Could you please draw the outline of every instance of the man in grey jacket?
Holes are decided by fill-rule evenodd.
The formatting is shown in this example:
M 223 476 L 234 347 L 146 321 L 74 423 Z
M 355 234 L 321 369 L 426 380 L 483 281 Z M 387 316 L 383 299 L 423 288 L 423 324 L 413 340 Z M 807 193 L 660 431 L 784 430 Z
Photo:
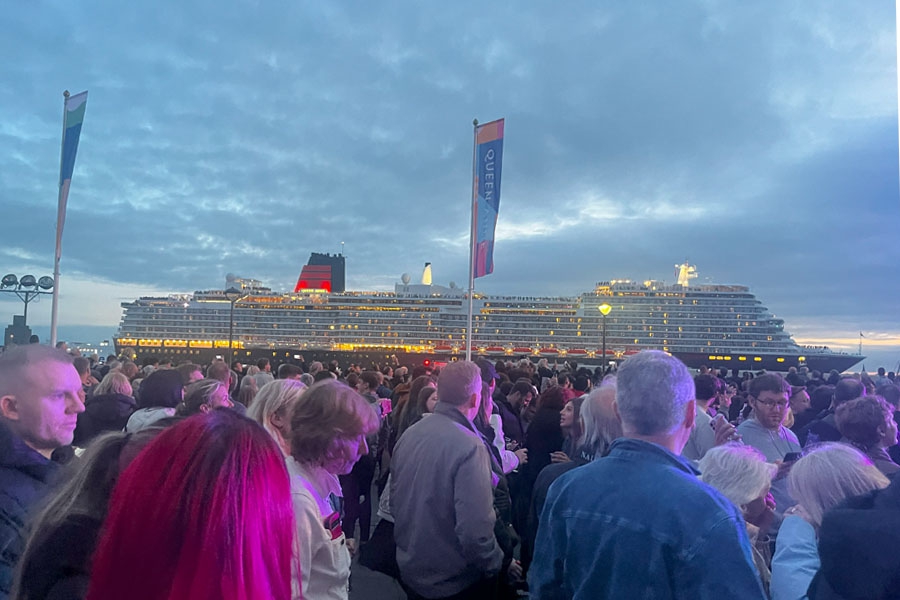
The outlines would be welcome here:
M 503 556 L 495 538 L 492 481 L 488 450 L 472 423 L 481 405 L 481 377 L 479 367 L 470 361 L 449 363 L 441 372 L 438 382 L 438 401 L 433 414 L 410 427 L 397 442 L 391 463 L 390 503 L 395 522 L 394 534 L 397 547 L 397 559 L 404 585 L 410 599 L 495 599 L 497 579 Z

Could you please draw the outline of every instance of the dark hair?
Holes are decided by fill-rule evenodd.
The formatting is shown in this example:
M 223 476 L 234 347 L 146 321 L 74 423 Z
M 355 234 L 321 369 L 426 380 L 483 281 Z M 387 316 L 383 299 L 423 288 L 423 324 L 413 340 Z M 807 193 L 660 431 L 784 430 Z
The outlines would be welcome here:
M 547 407 L 554 410 L 561 411 L 565 405 L 565 403 L 563 388 L 559 386 L 548 387 L 538 398 L 537 403 L 537 408 L 539 409 Z
M 262 371 L 264 371 L 266 366 L 269 365 L 269 359 L 265 358 L 261 358 L 257 360 L 256 364 L 258 368 Z
M 423 375 L 413 380 L 410 386 L 408 394 L 403 403 L 399 403 L 396 412 L 396 417 L 391 422 L 395 426 L 396 432 L 395 439 L 399 439 L 400 435 L 420 418 L 423 413 L 418 411 L 418 399 L 424 389 L 435 387 L 435 379 L 431 376 L 427 375 Z
M 191 374 L 195 372 L 201 371 L 201 367 L 199 365 L 191 363 L 185 363 L 178 365 L 175 369 L 181 376 L 183 385 L 188 385 L 191 381 Z
M 137 409 L 157 407 L 174 408 L 182 401 L 184 387 L 181 376 L 176 370 L 165 369 L 155 371 L 142 381 L 139 390 L 139 396 L 137 400 Z
M 835 408 L 845 402 L 862 397 L 865 393 L 865 387 L 860 381 L 850 378 L 843 378 L 835 385 L 834 396 L 834 402 Z
M 317 383 L 323 381 L 327 381 L 336 379 L 335 374 L 329 370 L 324 369 L 317 372 L 314 376 L 314 382 Z
M 575 379 L 573 386 L 574 389 L 581 392 L 586 392 L 588 388 L 589 382 L 589 378 L 583 375 L 578 375 Z
M 373 390 L 377 388 L 380 382 L 380 378 L 378 373 L 374 371 L 364 371 L 359 374 L 359 379 L 366 384 L 369 388 Z
M 811 410 L 816 414 L 820 413 L 830 407 L 834 398 L 834 387 L 830 385 L 822 385 L 815 388 L 810 394 L 810 402 Z
M 300 366 L 288 363 L 283 363 L 278 367 L 277 372 L 278 379 L 285 379 L 295 377 L 303 374 L 303 370 Z
M 783 393 L 790 395 L 790 384 L 779 375 L 771 373 L 765 373 L 751 380 L 748 390 L 749 394 L 757 399 L 761 393 L 766 391 L 778 394 Z
M 877 395 L 880 396 L 897 410 L 900 406 L 900 387 L 893 384 L 884 384 L 878 387 L 876 391 Z
M 520 379 L 513 384 L 507 395 L 508 396 L 517 393 L 523 396 L 534 393 L 534 388 L 532 384 L 528 380 Z
M 697 400 L 705 401 L 715 397 L 718 390 L 718 380 L 715 376 L 707 374 L 700 374 L 694 377 L 695 395 Z
M 844 402 L 837 407 L 835 415 L 836 425 L 842 436 L 866 453 L 881 441 L 888 419 L 893 419 L 893 409 L 881 398 L 874 396 L 866 396 Z

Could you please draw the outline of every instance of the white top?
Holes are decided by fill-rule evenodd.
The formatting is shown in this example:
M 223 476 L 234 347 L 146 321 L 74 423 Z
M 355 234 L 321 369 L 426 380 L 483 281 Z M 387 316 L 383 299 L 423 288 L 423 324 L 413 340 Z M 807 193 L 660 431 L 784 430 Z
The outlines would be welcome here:
M 296 523 L 295 549 L 298 554 L 301 568 L 300 583 L 295 573 L 292 579 L 292 597 L 296 600 L 348 600 L 348 590 L 351 560 L 344 533 L 339 529 L 340 515 L 336 516 L 338 528 L 326 529 L 325 519 L 339 512 L 342 494 L 338 478 L 324 469 L 298 463 L 290 456 L 286 461 L 291 483 L 292 502 Z
M 489 421 L 494 431 L 494 437 L 493 444 L 499 451 L 502 462 L 502 469 L 504 474 L 508 474 L 514 470 L 519 466 L 519 458 L 515 453 L 506 449 L 501 416 L 493 412 L 490 417 Z

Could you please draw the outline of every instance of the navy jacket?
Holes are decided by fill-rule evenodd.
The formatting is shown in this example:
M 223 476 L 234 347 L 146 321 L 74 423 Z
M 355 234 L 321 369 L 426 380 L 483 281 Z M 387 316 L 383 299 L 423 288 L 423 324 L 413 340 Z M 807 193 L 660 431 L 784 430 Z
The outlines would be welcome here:
M 24 527 L 28 513 L 43 497 L 49 491 L 49 483 L 58 471 L 59 466 L 27 446 L 22 439 L 11 432 L 4 424 L 0 423 L 0 600 L 5 600 L 9 597 L 15 566 L 25 546 Z
M 532 600 L 655 599 L 734 600 L 766 598 L 753 562 L 745 525 L 738 509 L 716 491 L 701 482 L 688 462 L 653 443 L 623 438 L 613 442 L 608 456 L 566 473 L 551 485 L 541 517 L 529 579 Z

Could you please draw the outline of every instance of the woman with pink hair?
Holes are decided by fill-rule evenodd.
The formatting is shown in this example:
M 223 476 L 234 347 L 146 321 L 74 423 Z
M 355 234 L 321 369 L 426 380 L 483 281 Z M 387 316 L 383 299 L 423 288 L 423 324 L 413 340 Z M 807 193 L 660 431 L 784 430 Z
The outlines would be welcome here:
M 93 564 L 88 600 L 127 598 L 131 600 L 247 600 L 260 599 L 287 600 L 291 599 L 292 546 L 294 523 L 288 475 L 280 449 L 266 431 L 253 422 L 226 410 L 193 416 L 159 434 L 124 472 L 114 489 L 107 518 Z

